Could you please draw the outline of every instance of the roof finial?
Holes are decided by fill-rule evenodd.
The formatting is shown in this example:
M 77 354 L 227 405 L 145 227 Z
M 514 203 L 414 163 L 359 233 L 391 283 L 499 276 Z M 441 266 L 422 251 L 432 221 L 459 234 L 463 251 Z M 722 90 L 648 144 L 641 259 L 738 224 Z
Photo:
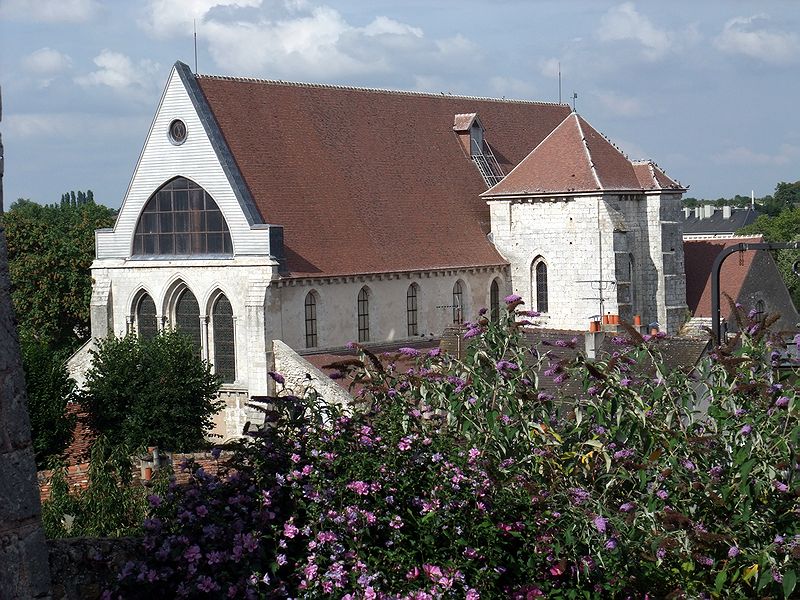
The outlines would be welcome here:
M 573 101 L 573 112 L 576 112 L 576 101 L 578 96 L 577 92 L 573 91 L 572 99 Z

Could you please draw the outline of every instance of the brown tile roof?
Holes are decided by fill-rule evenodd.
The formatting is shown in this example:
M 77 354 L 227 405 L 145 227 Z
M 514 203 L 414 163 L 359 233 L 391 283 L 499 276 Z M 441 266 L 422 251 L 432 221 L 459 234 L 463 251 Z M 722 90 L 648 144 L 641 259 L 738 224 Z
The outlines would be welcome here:
M 605 191 L 647 191 L 665 189 L 685 190 L 682 186 L 670 178 L 656 165 L 650 161 L 632 162 L 604 136 L 576 113 L 572 113 L 511 172 L 500 182 L 481 196 L 489 198 L 506 196 Z
M 480 174 L 463 149 L 453 128 L 455 115 L 477 113 L 486 129 L 486 138 L 506 173 L 562 121 L 570 109 L 563 105 L 250 80 L 201 76 L 197 80 L 265 223 L 282 225 L 288 268 L 291 276 L 336 275 L 507 264 L 485 237 L 489 230 L 488 208 L 479 195 L 486 189 Z
M 760 236 L 748 238 L 720 238 L 683 241 L 684 249 L 686 280 L 686 293 L 688 308 L 694 317 L 711 317 L 711 270 L 716 257 L 727 247 L 740 243 L 755 243 L 763 241 Z M 753 262 L 756 252 L 743 252 L 724 261 L 720 273 L 720 291 L 727 294 L 736 301 Z M 720 306 L 723 318 L 729 319 L 731 311 L 729 304 L 722 295 Z
M 675 181 L 668 176 L 653 161 L 633 161 L 633 168 L 642 189 L 647 190 L 651 190 L 672 189 L 682 191 L 684 190 L 680 183 Z
M 570 113 L 548 137 L 544 140 L 512 171 L 499 183 L 482 195 L 486 197 L 552 193 L 590 192 L 605 190 L 638 190 L 642 187 L 630 161 L 601 134 L 576 113 Z

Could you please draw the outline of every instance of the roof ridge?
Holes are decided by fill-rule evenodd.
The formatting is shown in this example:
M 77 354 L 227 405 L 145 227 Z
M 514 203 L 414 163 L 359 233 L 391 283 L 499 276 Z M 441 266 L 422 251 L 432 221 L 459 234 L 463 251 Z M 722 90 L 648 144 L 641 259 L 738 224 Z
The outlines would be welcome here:
M 604 188 L 596 169 L 593 157 L 589 148 L 584 131 L 577 113 L 573 113 L 575 117 L 576 124 L 584 147 L 585 153 L 588 159 L 591 171 L 599 189 L 603 190 Z
M 197 79 L 209 79 L 250 83 L 269 84 L 289 86 L 328 89 L 336 89 L 412 96 L 433 97 L 437 98 L 441 97 L 457 99 L 487 101 L 503 103 L 563 107 L 568 105 L 561 103 L 508 98 L 498 98 L 485 96 L 463 95 L 442 92 L 438 93 L 421 91 L 405 90 L 399 90 L 384 88 L 338 84 L 315 83 L 258 78 L 202 74 L 194 74 Z

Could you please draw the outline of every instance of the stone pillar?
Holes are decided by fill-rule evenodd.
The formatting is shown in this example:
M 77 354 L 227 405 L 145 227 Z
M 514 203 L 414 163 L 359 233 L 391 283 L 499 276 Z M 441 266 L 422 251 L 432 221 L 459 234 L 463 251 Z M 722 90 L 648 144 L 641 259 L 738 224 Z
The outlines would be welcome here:
M 0 226 L 0 599 L 50 599 L 50 580 L 47 547 L 40 519 L 40 507 L 34 455 L 31 439 L 24 375 L 22 368 L 15 321 L 11 305 L 7 250 L 3 228 Z M 0 216 L 3 204 L 2 185 L 3 163 L 3 146 L 0 138 Z M 0 101 L 0 120 L 2 117 L 2 106 Z

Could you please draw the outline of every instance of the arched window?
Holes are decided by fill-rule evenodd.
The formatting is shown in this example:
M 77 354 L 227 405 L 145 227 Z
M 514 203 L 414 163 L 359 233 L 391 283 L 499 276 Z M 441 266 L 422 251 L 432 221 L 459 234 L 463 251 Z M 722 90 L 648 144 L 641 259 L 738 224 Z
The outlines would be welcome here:
M 317 301 L 315 292 L 311 291 L 306 295 L 304 304 L 305 316 L 305 342 L 307 348 L 313 348 L 318 345 L 317 330 Z
M 418 285 L 415 282 L 408 287 L 407 294 L 407 332 L 408 336 L 418 336 L 418 307 L 417 303 L 418 299 Z
M 358 294 L 357 304 L 358 326 L 358 342 L 365 342 L 369 341 L 370 334 L 369 329 L 369 293 L 367 288 L 363 287 Z
M 141 339 L 146 340 L 154 338 L 158 332 L 156 306 L 151 296 L 145 293 L 140 298 L 135 309 L 135 320 L 136 332 Z
M 535 310 L 541 313 L 548 313 L 548 294 L 547 265 L 543 259 L 539 258 L 534 261 L 531 269 L 533 293 L 531 294 L 535 297 L 536 303 Z
M 756 313 L 759 315 L 763 315 L 765 312 L 765 304 L 763 300 L 759 299 L 760 300 L 757 300 L 755 305 Z
M 212 311 L 212 325 L 214 349 L 214 358 L 213 363 L 215 372 L 221 379 L 223 383 L 234 383 L 236 375 L 234 323 L 232 305 L 225 295 L 221 294 L 215 302 Z
M 137 225 L 134 237 L 133 254 L 141 256 L 160 255 L 186 256 L 193 255 L 231 255 L 233 251 L 230 233 L 222 213 L 213 198 L 202 188 L 195 183 L 183 177 L 178 177 L 167 183 L 150 198 L 144 208 Z
M 500 290 L 498 280 L 496 279 L 492 281 L 490 288 L 490 316 L 492 321 L 497 322 L 500 316 Z
M 190 338 L 196 350 L 196 354 L 200 356 L 202 343 L 201 338 L 201 331 L 199 305 L 193 293 L 187 288 L 182 291 L 175 305 L 175 329 Z
M 453 296 L 452 302 L 453 322 L 455 324 L 462 324 L 464 320 L 464 299 L 463 286 L 461 281 L 457 281 L 454 285 L 452 294 Z

